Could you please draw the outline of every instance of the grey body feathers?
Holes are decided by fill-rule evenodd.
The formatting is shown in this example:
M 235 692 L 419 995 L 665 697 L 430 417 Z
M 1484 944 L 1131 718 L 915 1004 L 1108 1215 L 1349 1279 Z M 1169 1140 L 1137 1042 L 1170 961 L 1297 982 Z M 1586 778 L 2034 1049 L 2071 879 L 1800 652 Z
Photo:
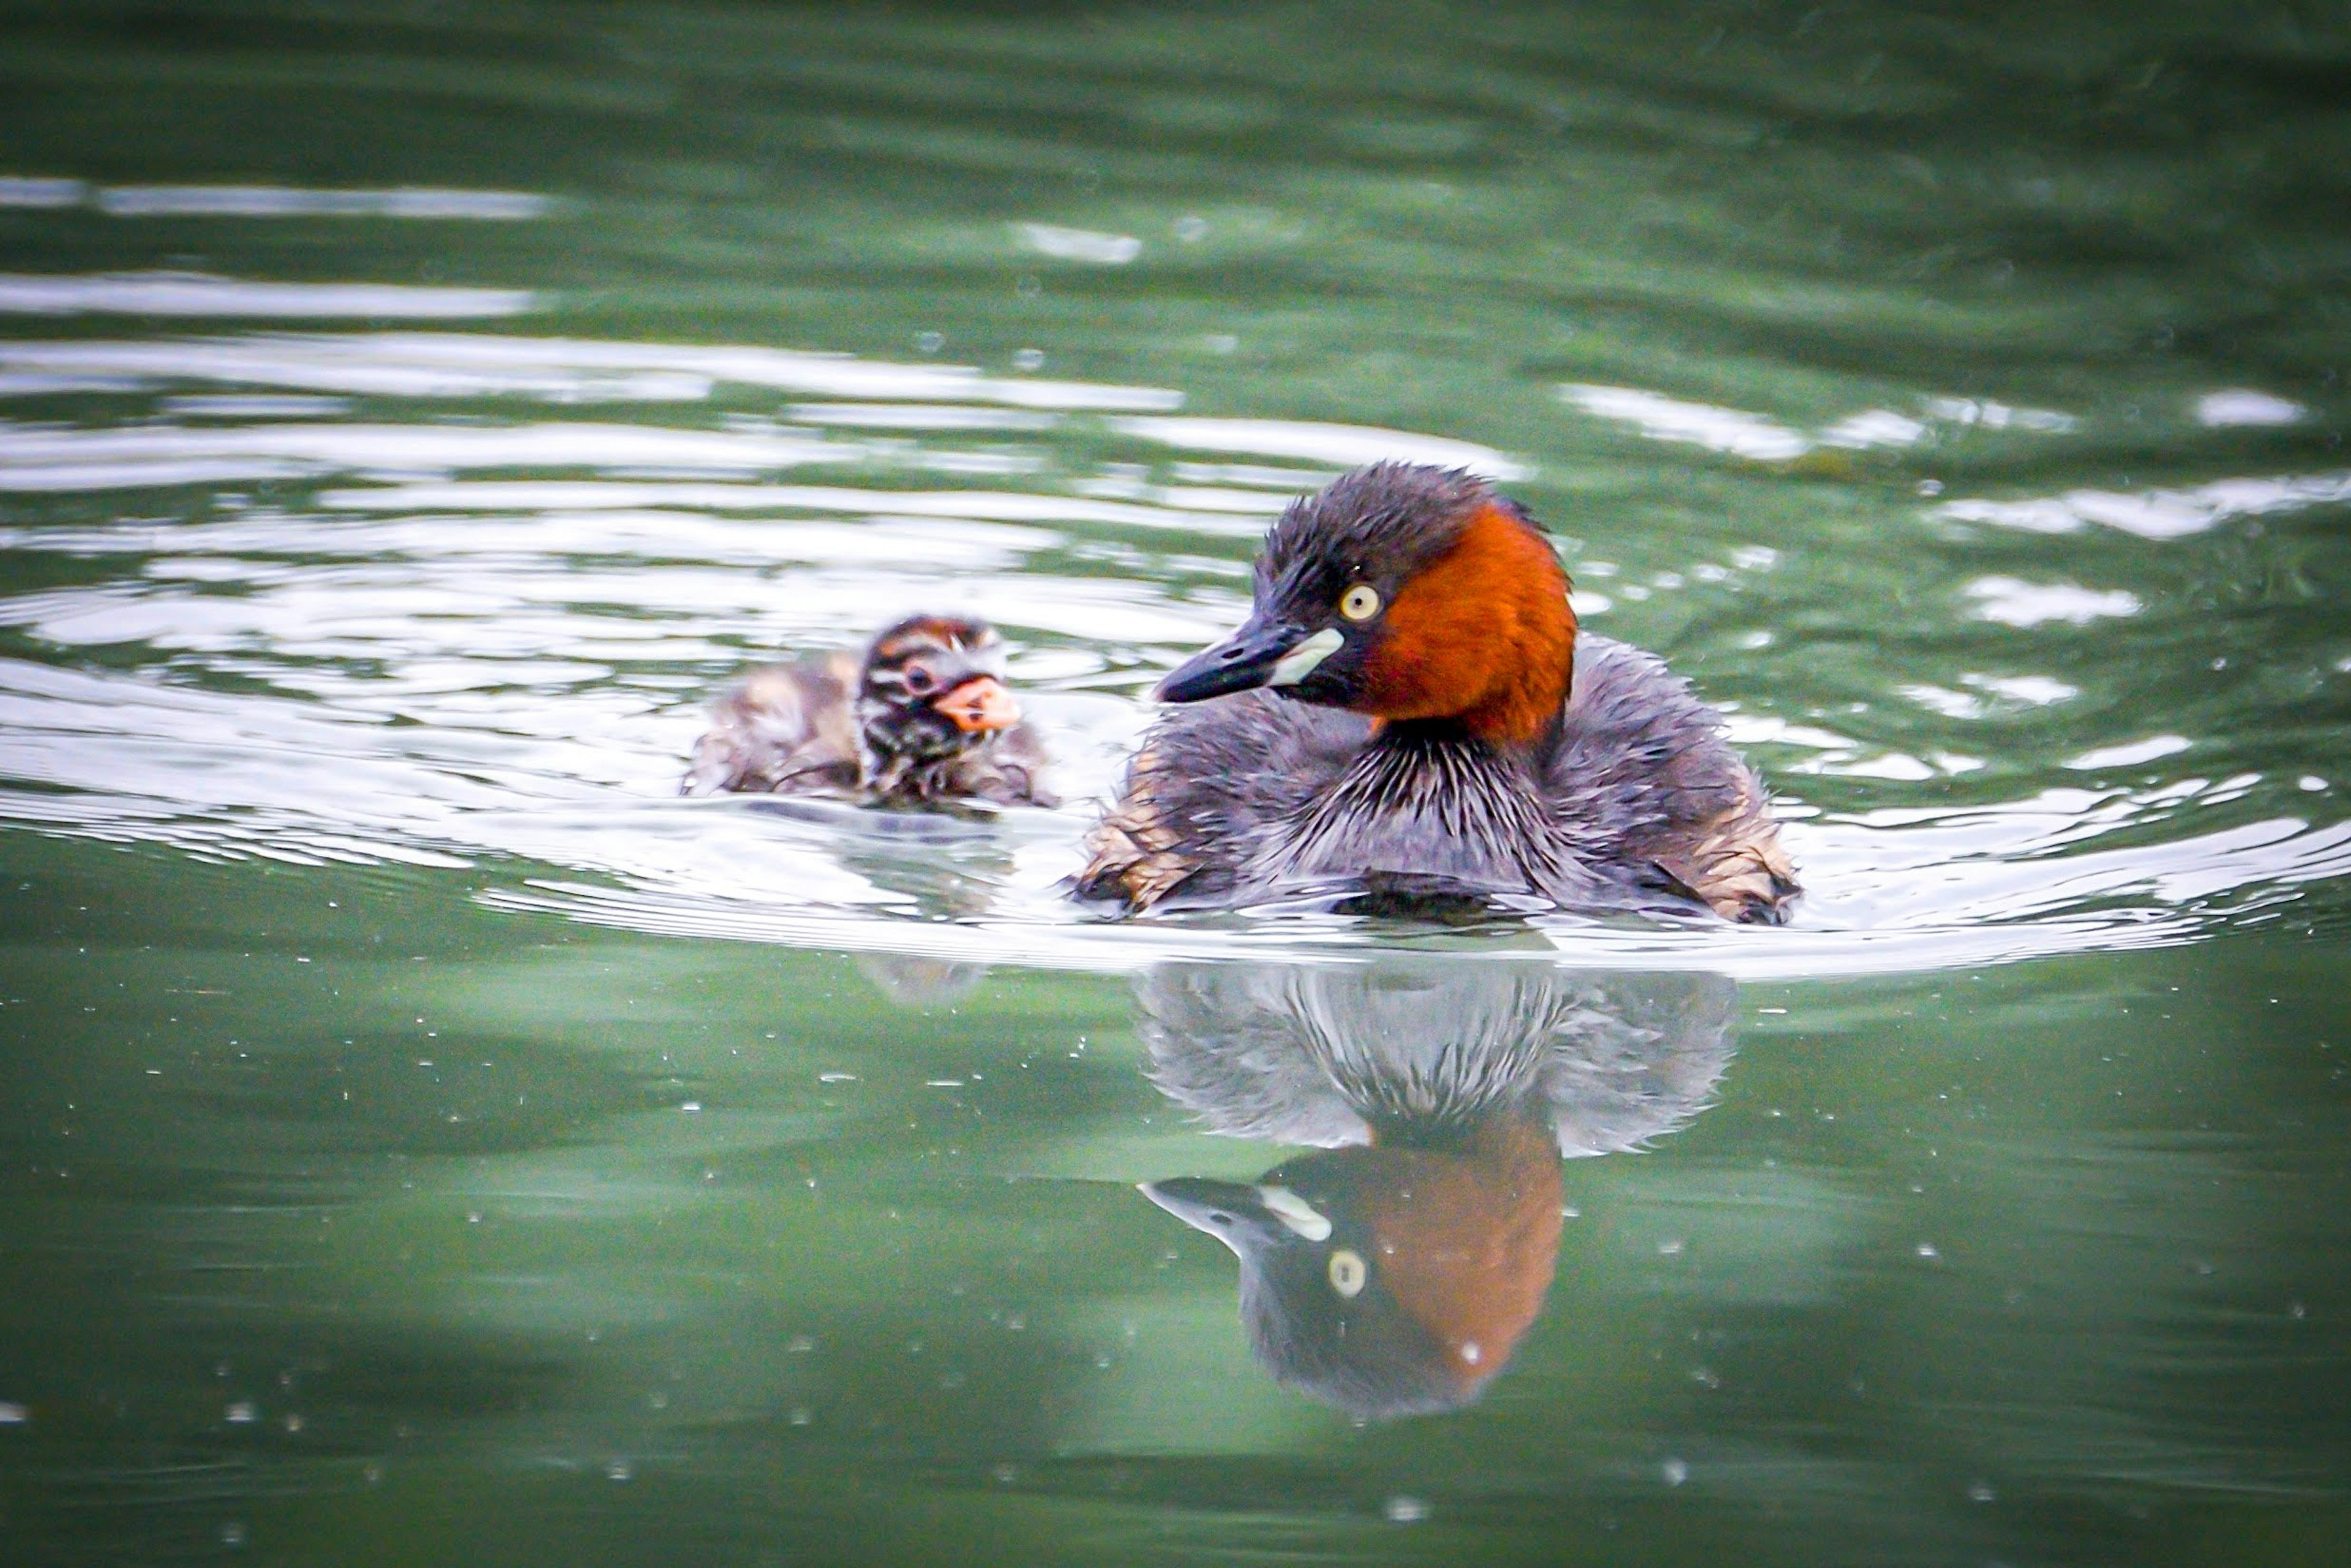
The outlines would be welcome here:
M 1457 733 L 1400 724 L 1377 734 L 1371 719 L 1257 691 L 1171 709 L 1156 723 L 1131 768 L 1126 791 L 1095 831 L 1080 895 L 1122 897 L 1133 906 L 1243 904 L 1319 884 L 1536 896 L 1570 907 L 1712 908 L 1732 919 L 1775 921 L 1797 890 L 1761 783 L 1721 737 L 1719 718 L 1655 656 L 1604 637 L 1578 639 L 1574 685 L 1554 739 L 1527 754 L 1500 750 Z

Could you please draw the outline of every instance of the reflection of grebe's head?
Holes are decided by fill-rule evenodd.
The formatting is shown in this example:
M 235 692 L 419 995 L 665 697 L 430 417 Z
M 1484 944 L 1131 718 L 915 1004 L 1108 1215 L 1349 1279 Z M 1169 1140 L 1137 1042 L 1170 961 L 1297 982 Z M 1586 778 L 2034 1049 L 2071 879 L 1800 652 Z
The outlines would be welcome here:
M 917 615 L 883 630 L 870 646 L 861 670 L 855 706 L 862 742 L 881 765 L 895 760 L 916 764 L 938 761 L 986 745 L 1021 719 L 1021 709 L 1004 682 L 1004 650 L 996 631 L 982 622 L 936 615 Z
M 1523 511 L 1466 472 L 1385 462 L 1352 472 L 1289 508 L 1270 533 L 1257 567 L 1252 611 L 1241 630 L 1166 676 L 1157 692 L 1163 701 L 1189 702 L 1258 687 L 1394 721 L 1445 720 L 1494 744 L 1533 742 L 1555 726 L 1571 685 L 1576 622 L 1568 601 L 1569 581 L 1548 541 Z
M 1631 1149 L 1677 1128 L 1704 1107 L 1732 1053 L 1733 984 L 1708 974 L 1607 974 L 1563 969 L 1540 960 L 1403 954 L 1355 964 L 1172 964 L 1155 968 L 1137 984 L 1154 1083 L 1217 1133 L 1326 1147 L 1368 1141 L 1374 1124 L 1468 1125 L 1499 1110 L 1534 1104 L 1551 1123 L 1561 1152 L 1575 1156 Z
M 1156 1205 L 1227 1244 L 1239 1259 L 1241 1311 L 1256 1357 L 1279 1382 L 1361 1416 L 1384 1417 L 1450 1409 L 1472 1400 L 1506 1363 L 1538 1312 L 1554 1270 L 1562 1221 L 1560 1166 L 1546 1127 L 1531 1116 L 1502 1115 L 1424 1141 L 1313 1154 L 1279 1166 L 1250 1185 L 1180 1178 L 1143 1188 Z

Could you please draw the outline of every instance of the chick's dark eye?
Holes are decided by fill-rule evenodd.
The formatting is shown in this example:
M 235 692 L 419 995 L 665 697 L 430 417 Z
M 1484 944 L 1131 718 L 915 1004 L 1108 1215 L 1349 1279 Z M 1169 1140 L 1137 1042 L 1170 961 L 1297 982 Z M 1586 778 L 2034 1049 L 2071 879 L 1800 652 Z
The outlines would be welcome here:
M 925 665 L 916 664 L 906 666 L 903 674 L 904 685 L 911 693 L 917 695 L 925 695 L 932 690 L 935 683 L 933 674 Z

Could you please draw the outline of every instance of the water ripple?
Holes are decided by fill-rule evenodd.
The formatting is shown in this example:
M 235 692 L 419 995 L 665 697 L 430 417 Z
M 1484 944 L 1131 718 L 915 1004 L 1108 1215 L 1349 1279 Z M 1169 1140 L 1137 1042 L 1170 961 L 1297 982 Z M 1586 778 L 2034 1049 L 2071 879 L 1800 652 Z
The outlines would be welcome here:
M 1931 676 L 1885 683 L 1915 733 L 1893 744 L 1869 703 L 1734 702 L 1730 732 L 1788 792 L 1789 837 L 1812 889 L 1794 930 L 1767 932 L 1552 916 L 1506 919 L 1474 939 L 1336 916 L 1308 903 L 1217 917 L 1107 922 L 1061 895 L 1085 830 L 1147 719 L 1138 691 L 1243 612 L 1247 547 L 1290 497 L 1347 464 L 1384 456 L 1453 463 L 1525 480 L 1533 465 L 1481 445 L 1389 428 L 1169 414 L 1180 393 L 783 350 L 439 333 L 262 334 L 0 343 L 0 375 L 49 380 L 24 396 L 152 396 L 146 416 L 0 423 L 0 486 L 25 499 L 0 530 L 0 551 L 47 564 L 0 601 L 1 814 L 36 831 L 168 845 L 200 859 L 465 866 L 490 904 L 664 933 L 1113 971 L 1163 959 L 1470 941 L 1547 961 L 1787 976 L 1976 966 L 2057 952 L 2186 941 L 2351 871 L 2351 826 L 2287 813 L 2282 801 L 2331 801 L 2324 779 L 2217 766 L 2230 748 L 2188 722 L 2068 730 L 2026 749 L 2014 727 L 2106 711 L 2097 678 L 2055 647 L 2081 627 L 2145 617 L 2139 591 L 1954 566 L 1927 603 L 1957 650 Z M 675 800 L 673 789 L 705 697 L 749 659 L 845 643 L 894 612 L 962 610 L 999 622 L 1071 806 L 974 824 L 854 812 L 813 802 Z M 1790 575 L 1790 549 L 1720 540 L 1692 558 L 1638 569 L 1577 555 L 1585 612 L 1687 601 L 1707 645 L 1771 657 L 1781 632 L 1740 631 L 1741 596 Z M 1610 406 L 1718 447 L 1729 412 L 1629 393 Z M 1905 444 L 1908 417 L 1880 409 L 1800 438 L 1807 444 Z M 2037 669 L 1981 661 L 1984 632 L 2053 639 Z M 770 413 L 698 414 L 721 385 L 789 398 Z M 437 403 L 524 399 L 530 419 L 440 414 Z M 2215 481 L 2199 504 L 2257 510 L 2270 493 Z M 776 475 L 817 465 L 842 470 L 842 483 L 780 483 Z M 2325 480 L 2293 481 L 2294 506 L 2340 500 Z M 1169 452 L 1308 462 L 1306 468 L 1168 457 Z M 643 418 L 572 418 L 563 409 L 622 403 Z M 907 476 L 945 471 L 977 477 L 908 486 Z M 2220 777 L 2166 775 L 2175 757 Z

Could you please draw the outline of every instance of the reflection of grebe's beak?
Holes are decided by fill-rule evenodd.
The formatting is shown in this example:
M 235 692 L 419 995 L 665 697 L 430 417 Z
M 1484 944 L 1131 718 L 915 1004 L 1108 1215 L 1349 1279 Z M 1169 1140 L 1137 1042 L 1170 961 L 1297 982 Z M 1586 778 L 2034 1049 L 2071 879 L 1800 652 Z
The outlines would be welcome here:
M 967 733 L 1003 730 L 1020 722 L 1022 711 L 1010 691 L 996 677 L 984 675 L 967 680 L 934 701 L 933 708 L 951 720 L 961 731 Z
M 1253 1235 L 1270 1240 L 1276 1233 L 1270 1216 L 1253 1186 L 1198 1178 L 1177 1178 L 1139 1185 L 1138 1190 L 1158 1207 L 1173 1215 L 1192 1228 L 1214 1237 L 1238 1254 L 1244 1241 Z

